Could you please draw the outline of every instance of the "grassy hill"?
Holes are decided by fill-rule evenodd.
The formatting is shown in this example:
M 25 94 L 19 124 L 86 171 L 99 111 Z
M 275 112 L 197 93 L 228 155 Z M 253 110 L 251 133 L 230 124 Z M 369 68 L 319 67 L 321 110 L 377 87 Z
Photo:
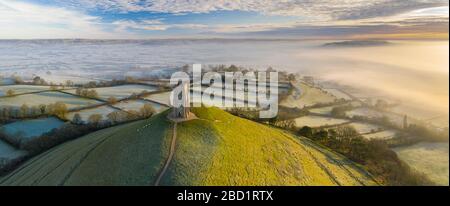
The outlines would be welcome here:
M 302 137 L 297 137 L 281 130 L 236 117 L 216 108 L 199 108 L 194 110 L 199 119 L 177 124 L 176 150 L 173 159 L 159 185 L 372 185 L 376 184 L 368 173 L 347 159 Z M 153 185 L 168 156 L 173 126 L 165 117 L 168 113 L 162 113 L 149 119 L 100 131 L 61 145 L 30 160 L 10 174 L 0 179 L 0 185 Z

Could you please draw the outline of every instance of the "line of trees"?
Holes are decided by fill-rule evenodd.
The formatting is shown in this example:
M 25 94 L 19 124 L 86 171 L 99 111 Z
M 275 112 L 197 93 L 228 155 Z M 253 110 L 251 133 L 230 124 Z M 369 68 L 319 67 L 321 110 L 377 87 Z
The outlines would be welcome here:
M 47 105 L 43 104 L 36 106 L 28 106 L 26 103 L 19 107 L 5 106 L 0 108 L 0 122 L 9 122 L 16 119 L 21 119 L 32 118 L 40 116 L 49 115 L 53 115 L 58 117 L 62 119 L 65 119 L 67 112 L 68 114 L 68 109 L 65 103 L 61 102 L 58 102 Z
M 364 166 L 368 172 L 375 176 L 378 181 L 384 184 L 391 185 L 406 186 L 404 185 L 412 186 L 433 185 L 433 183 L 424 175 L 412 169 L 404 162 L 399 159 L 395 152 L 390 149 L 388 144 L 381 140 L 368 140 L 363 137 L 351 126 L 343 126 L 327 130 L 324 129 L 316 130 L 309 127 L 303 127 L 298 130 L 297 134 L 306 137 L 335 151 L 342 154 L 351 160 Z

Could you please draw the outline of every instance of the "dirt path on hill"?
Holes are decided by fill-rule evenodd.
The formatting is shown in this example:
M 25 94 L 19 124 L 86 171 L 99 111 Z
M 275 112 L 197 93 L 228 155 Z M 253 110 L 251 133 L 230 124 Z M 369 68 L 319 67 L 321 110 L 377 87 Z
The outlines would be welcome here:
M 159 185 L 162 178 L 166 172 L 173 158 L 175 151 L 176 142 L 177 136 L 177 122 L 174 122 L 172 139 L 170 149 L 169 155 L 167 160 L 156 181 L 154 185 L 157 186 Z

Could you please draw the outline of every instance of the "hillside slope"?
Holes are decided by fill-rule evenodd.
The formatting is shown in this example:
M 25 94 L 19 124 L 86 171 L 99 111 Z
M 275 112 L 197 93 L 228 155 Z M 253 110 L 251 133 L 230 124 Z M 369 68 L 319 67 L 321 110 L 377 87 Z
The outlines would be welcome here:
M 174 156 L 159 185 L 372 185 L 376 184 L 368 173 L 347 159 L 302 137 L 297 137 L 283 131 L 233 116 L 216 108 L 201 108 L 193 110 L 199 119 L 177 124 L 177 138 Z M 61 145 L 30 160 L 7 176 L 0 179 L 0 185 L 153 185 L 168 157 L 173 125 L 165 117 L 168 113 L 162 113 L 149 119 L 100 131 Z

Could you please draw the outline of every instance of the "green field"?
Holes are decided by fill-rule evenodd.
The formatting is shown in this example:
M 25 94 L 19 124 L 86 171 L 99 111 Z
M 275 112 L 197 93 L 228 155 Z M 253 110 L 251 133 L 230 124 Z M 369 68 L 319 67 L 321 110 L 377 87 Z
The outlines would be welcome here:
M 395 148 L 394 150 L 402 160 L 409 164 L 410 166 L 418 171 L 423 173 L 429 177 L 431 181 L 439 185 L 449 185 L 449 143 L 421 143 L 414 145 L 405 147 Z
M 199 119 L 178 124 L 176 148 L 174 158 L 159 185 L 372 185 L 376 184 L 368 173 L 347 159 L 302 137 L 297 137 L 277 129 L 233 116 L 217 108 L 197 108 L 195 113 Z M 0 185 L 153 185 L 167 158 L 172 134 L 172 124 L 166 119 L 167 111 L 149 119 L 99 131 L 56 147 L 32 159 L 10 174 L 0 179 Z
M 99 104 L 100 102 L 94 100 L 76 97 L 76 96 L 55 91 L 56 92 L 45 92 L 34 94 L 29 94 L 17 96 L 12 97 L 0 98 L 0 107 L 19 107 L 26 103 L 29 106 L 38 106 L 42 104 L 46 105 L 58 102 L 62 102 L 66 104 L 69 109 L 77 108 L 92 105 Z

